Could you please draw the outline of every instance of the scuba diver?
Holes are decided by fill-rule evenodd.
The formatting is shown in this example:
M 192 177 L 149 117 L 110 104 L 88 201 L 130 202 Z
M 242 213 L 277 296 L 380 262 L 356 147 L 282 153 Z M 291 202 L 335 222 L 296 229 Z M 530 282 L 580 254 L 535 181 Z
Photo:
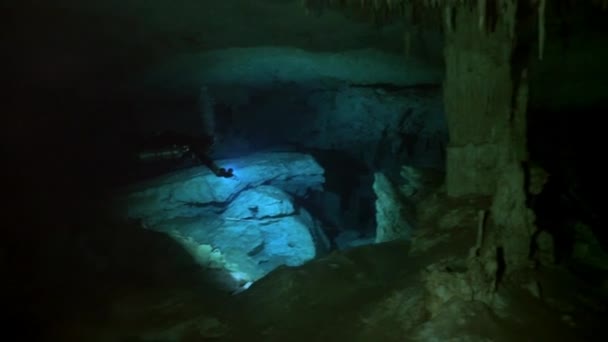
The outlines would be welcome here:
M 209 168 L 217 177 L 228 178 L 234 177 L 233 168 L 227 168 L 219 167 L 215 161 L 210 157 L 210 153 L 214 144 L 214 137 L 206 135 L 200 138 L 196 138 L 175 132 L 169 131 L 165 131 L 149 140 L 137 154 L 137 158 L 139 162 L 148 163 L 167 161 L 172 161 L 176 162 L 190 159 L 202 164 Z

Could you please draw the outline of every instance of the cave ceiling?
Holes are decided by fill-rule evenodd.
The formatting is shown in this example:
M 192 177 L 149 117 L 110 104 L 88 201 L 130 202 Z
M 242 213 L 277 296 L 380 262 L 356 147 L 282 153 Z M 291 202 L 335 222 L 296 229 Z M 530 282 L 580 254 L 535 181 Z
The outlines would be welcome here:
M 64 0 L 50 1 L 29 0 L 19 2 L 18 6 L 4 6 L 11 18 L 12 29 L 3 32 L 14 56 L 10 70 L 16 79 L 38 81 L 45 78 L 52 80 L 56 87 L 62 82 L 72 85 L 88 82 L 92 79 L 101 84 L 113 84 L 125 79 L 136 77 L 155 64 L 179 54 L 200 52 L 231 47 L 275 46 L 290 46 L 312 51 L 330 52 L 366 48 L 371 48 L 398 53 L 403 51 L 403 24 L 400 19 L 384 26 L 351 18 L 351 14 L 339 11 L 305 12 L 301 0 L 225 0 L 221 1 L 189 0 L 166 1 L 158 0 Z M 605 15 L 598 7 L 577 5 L 560 14 L 548 9 L 545 54 L 543 61 L 533 61 L 531 103 L 543 106 L 561 106 L 567 103 L 582 104 L 600 101 L 608 90 L 603 80 L 608 76 L 608 69 L 603 61 L 608 60 L 608 44 Z M 426 45 L 425 51 L 413 51 L 421 58 L 425 58 L 441 68 L 441 46 L 431 33 L 433 41 Z

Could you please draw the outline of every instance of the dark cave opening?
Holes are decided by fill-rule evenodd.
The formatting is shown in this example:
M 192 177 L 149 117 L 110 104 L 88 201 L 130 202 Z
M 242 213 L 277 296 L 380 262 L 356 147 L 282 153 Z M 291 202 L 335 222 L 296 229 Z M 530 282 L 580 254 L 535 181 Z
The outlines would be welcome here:
M 373 171 L 362 161 L 349 156 L 345 151 L 310 149 L 302 149 L 303 152 L 310 153 L 325 170 L 325 177 L 324 190 L 301 199 L 301 204 L 323 222 L 325 232 L 332 243 L 332 249 L 339 249 L 348 246 L 337 242 L 341 233 L 350 233 L 355 242 L 367 241 L 371 243 L 375 235 L 376 222 L 375 217 L 375 196 L 372 191 Z M 369 189 L 367 193 L 361 190 Z M 355 215 L 348 214 L 354 211 Z
M 545 169 L 549 175 L 546 185 L 542 193 L 532 200 L 531 207 L 535 211 L 539 228 L 550 233 L 554 238 L 556 246 L 556 258 L 558 262 L 564 262 L 571 259 L 576 243 L 580 237 L 580 228 L 587 226 L 605 251 L 608 244 L 608 235 L 605 229 L 606 218 L 599 205 L 603 203 L 605 183 L 602 175 L 605 171 L 598 159 L 598 153 L 595 147 L 600 147 L 603 127 L 597 114 L 606 112 L 605 106 L 600 105 L 586 108 L 553 110 L 531 108 L 529 118 L 529 145 L 531 159 Z M 580 269 L 582 265 L 575 266 Z

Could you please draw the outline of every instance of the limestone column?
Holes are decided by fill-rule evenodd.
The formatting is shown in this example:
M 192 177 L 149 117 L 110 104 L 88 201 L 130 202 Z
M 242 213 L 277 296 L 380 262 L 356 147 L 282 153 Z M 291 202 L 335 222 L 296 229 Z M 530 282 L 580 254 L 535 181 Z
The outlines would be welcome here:
M 490 258 L 502 258 L 507 268 L 515 269 L 524 264 L 528 254 L 530 237 L 532 233 L 531 215 L 526 206 L 525 175 L 524 166 L 527 159 L 526 130 L 527 80 L 526 75 L 527 55 L 517 38 L 522 11 L 518 11 L 519 0 L 496 0 L 492 8 L 481 7 L 465 2 L 457 2 L 444 9 L 446 79 L 444 85 L 444 103 L 450 138 L 447 154 L 446 184 L 448 196 L 485 195 L 493 197 L 489 223 L 484 236 L 484 253 Z

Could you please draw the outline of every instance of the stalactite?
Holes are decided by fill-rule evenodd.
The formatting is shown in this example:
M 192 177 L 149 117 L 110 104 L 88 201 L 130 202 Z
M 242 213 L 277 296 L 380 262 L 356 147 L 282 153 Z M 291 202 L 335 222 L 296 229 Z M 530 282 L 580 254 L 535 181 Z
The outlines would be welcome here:
M 516 24 L 515 20 L 516 16 L 515 13 L 517 13 L 518 0 L 496 0 L 499 2 L 497 5 L 499 9 L 495 15 L 501 17 L 504 24 L 506 26 L 509 33 L 509 38 L 515 39 L 516 33 Z
M 453 31 L 453 24 L 452 26 L 453 20 L 453 16 L 452 18 L 453 13 L 452 9 L 450 5 L 446 3 L 444 12 L 445 18 L 445 29 L 446 33 L 449 33 Z
M 480 31 L 484 31 L 485 26 L 486 6 L 486 1 L 488 0 L 477 0 L 478 9 L 479 15 L 479 27 Z
M 546 33 L 545 30 L 545 14 L 546 0 L 540 0 L 538 8 L 538 39 L 539 49 L 538 53 L 539 60 L 542 60 L 544 52 L 545 38 Z
M 382 0 L 374 0 L 374 10 L 378 11 L 381 8 L 382 4 Z
M 412 25 L 413 23 L 413 5 L 410 3 L 404 3 L 403 8 L 403 17 L 406 25 Z

